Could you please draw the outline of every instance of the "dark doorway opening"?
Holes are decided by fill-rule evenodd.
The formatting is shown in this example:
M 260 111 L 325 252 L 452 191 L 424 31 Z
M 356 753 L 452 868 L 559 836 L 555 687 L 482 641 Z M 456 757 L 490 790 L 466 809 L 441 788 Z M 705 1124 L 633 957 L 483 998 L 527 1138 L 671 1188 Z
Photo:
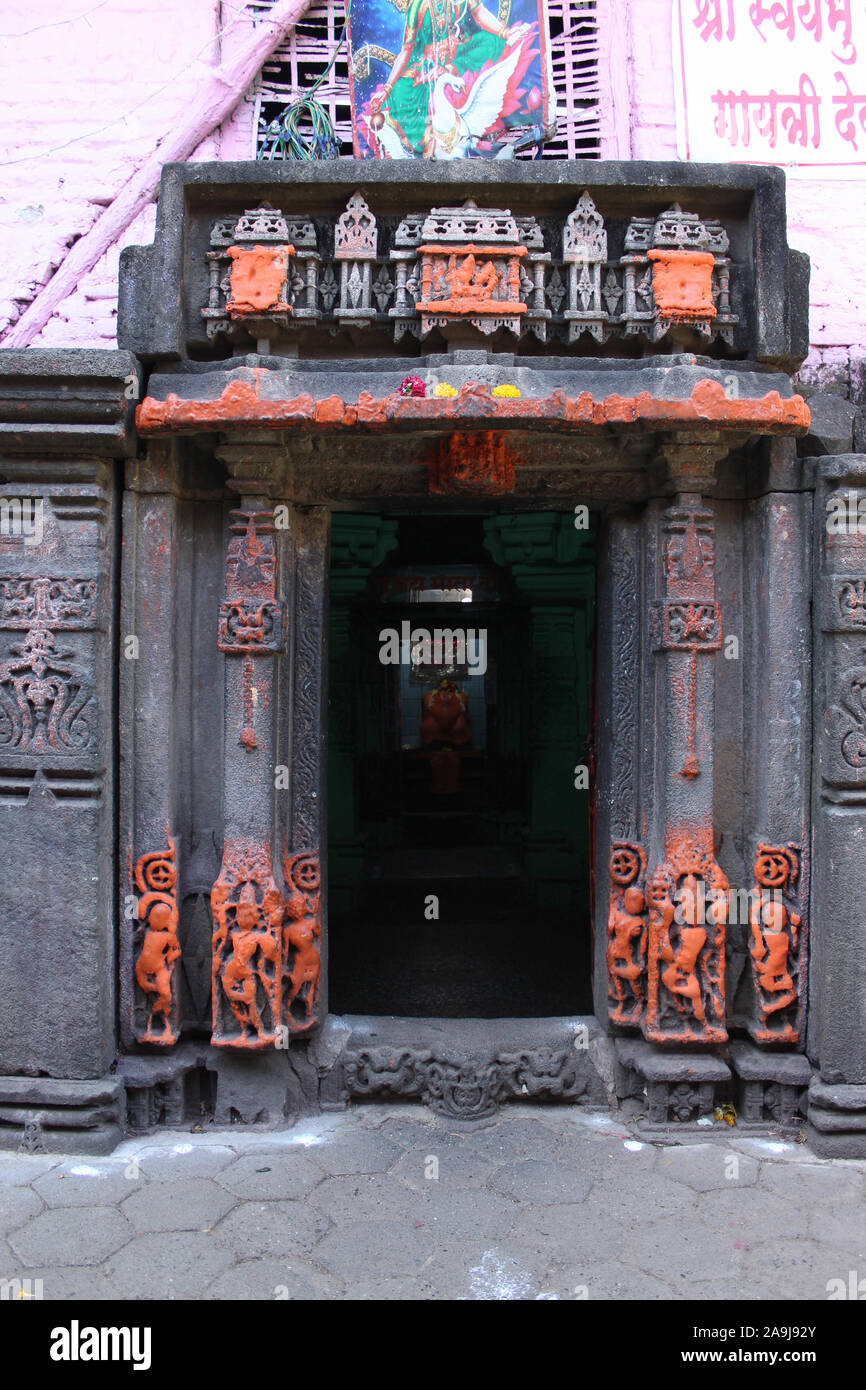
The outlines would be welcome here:
M 329 774 L 329 854 L 328 867 L 330 1008 L 336 1013 L 434 1017 L 548 1017 L 591 1012 L 588 779 L 579 771 L 589 765 L 596 540 L 592 526 L 578 528 L 573 513 L 409 516 L 334 514 L 332 529 L 328 746 Z

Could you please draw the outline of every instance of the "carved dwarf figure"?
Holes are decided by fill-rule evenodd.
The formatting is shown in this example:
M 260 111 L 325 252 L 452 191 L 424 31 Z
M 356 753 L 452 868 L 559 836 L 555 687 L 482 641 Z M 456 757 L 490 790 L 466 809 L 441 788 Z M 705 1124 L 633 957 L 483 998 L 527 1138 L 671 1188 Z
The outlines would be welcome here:
M 146 1001 L 147 1016 L 144 1028 L 136 1032 L 138 1042 L 170 1045 L 177 1041 L 172 1015 L 174 1004 L 173 975 L 174 963 L 182 956 L 178 938 L 178 911 L 176 894 L 177 870 L 174 862 L 175 842 L 168 836 L 169 850 L 142 855 L 135 867 L 135 880 L 140 896 L 137 908 L 140 924 L 133 935 L 133 951 L 137 952 L 134 969 L 135 980 Z
M 770 1016 L 798 1003 L 798 991 L 789 957 L 797 954 L 802 919 L 799 914 L 785 904 L 783 894 L 791 891 L 797 877 L 799 866 L 795 847 L 775 847 L 758 844 L 754 869 L 756 888 L 750 910 L 751 940 L 750 952 L 761 1019 L 760 1038 L 796 1041 L 797 1030 L 791 1020 L 770 1023 Z
M 284 873 L 287 890 L 284 919 L 283 940 L 284 959 L 289 967 L 284 990 L 284 1013 L 290 1029 L 301 1031 L 316 1022 L 321 970 L 319 943 L 321 935 L 320 900 L 320 875 L 317 857 L 310 853 L 303 853 L 284 860 Z M 292 1005 L 297 1000 L 303 1005 L 303 1017 L 299 1022 L 292 1014 Z
M 640 847 L 621 842 L 612 846 L 610 868 L 612 891 L 608 927 L 608 943 L 606 955 L 609 977 L 608 997 L 613 1006 L 610 1013 L 611 1021 L 625 1025 L 632 1025 L 640 1021 L 645 1004 L 644 981 L 646 966 L 647 932 L 645 894 L 638 881 L 645 867 L 645 855 Z

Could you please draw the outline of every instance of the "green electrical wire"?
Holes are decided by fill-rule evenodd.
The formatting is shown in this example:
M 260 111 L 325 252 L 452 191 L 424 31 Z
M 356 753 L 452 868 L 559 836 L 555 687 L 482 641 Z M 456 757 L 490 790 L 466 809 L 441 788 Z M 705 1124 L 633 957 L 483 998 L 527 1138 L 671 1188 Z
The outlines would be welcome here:
M 339 154 L 339 148 L 332 122 L 325 108 L 313 96 L 330 73 L 346 39 L 352 0 L 347 0 L 345 20 L 339 41 L 327 66 L 313 84 L 306 95 L 297 99 L 284 109 L 267 127 L 267 138 L 257 153 L 257 160 L 272 160 L 277 159 L 307 161 L 336 158 Z

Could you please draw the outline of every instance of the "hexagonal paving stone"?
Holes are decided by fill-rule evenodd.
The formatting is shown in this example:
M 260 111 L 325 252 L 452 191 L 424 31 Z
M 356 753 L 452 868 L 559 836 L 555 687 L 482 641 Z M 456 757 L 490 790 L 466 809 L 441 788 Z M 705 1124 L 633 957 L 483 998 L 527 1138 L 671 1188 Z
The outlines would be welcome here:
M 345 1280 L 348 1286 L 346 1295 L 352 1297 L 351 1286 L 353 1281 L 366 1282 L 373 1271 L 393 1276 L 415 1276 L 435 1248 L 430 1235 L 404 1222 L 384 1220 L 352 1224 L 331 1230 L 315 1249 L 314 1258 L 317 1263 Z
M 109 1205 L 121 1202 L 138 1188 L 142 1177 L 128 1177 L 127 1173 L 136 1171 L 126 1162 L 109 1164 L 89 1163 L 64 1164 L 36 1180 L 32 1185 L 49 1207 Z
M 334 1298 L 334 1287 L 321 1272 L 306 1265 L 292 1261 L 269 1258 L 245 1261 L 223 1272 L 208 1287 L 204 1297 L 208 1299 L 235 1300 L 266 1300 L 279 1302 L 286 1300 L 318 1300 Z
M 174 1181 L 212 1176 L 222 1171 L 237 1159 L 237 1155 L 230 1147 L 215 1144 L 207 1147 L 180 1142 L 172 1146 L 161 1146 L 143 1150 L 138 1156 L 140 1169 L 147 1178 L 159 1181 L 170 1180 Z
M 685 1184 L 698 1192 L 716 1189 L 728 1189 L 755 1185 L 760 1167 L 755 1159 L 744 1154 L 730 1151 L 721 1143 L 665 1147 L 660 1153 L 657 1170 L 660 1175 Z
M 599 1172 L 585 1201 L 588 1208 L 594 1208 L 616 1217 L 627 1228 L 633 1224 L 640 1225 L 646 1220 L 647 1204 L 651 1204 L 652 1217 L 656 1219 L 679 1214 L 684 1220 L 697 1215 L 699 1197 L 693 1190 L 655 1173 L 649 1174 L 623 1161 L 610 1160 Z
M 310 1203 L 325 1213 L 337 1224 L 362 1220 L 380 1220 L 392 1217 L 414 1218 L 419 1198 L 391 1175 L 371 1174 L 367 1175 L 351 1175 L 326 1179 L 310 1196 Z
M 518 1212 L 513 1202 L 497 1193 L 484 1190 L 443 1186 L 439 1183 L 431 1183 L 428 1190 L 418 1194 L 414 1218 L 415 1222 L 423 1222 L 438 1241 L 454 1241 L 466 1239 L 468 1235 L 482 1240 L 503 1238 L 511 1230 Z
M 47 1210 L 10 1236 L 9 1243 L 25 1266 L 56 1264 L 60 1266 L 97 1265 L 132 1238 L 134 1231 L 129 1222 L 113 1208 L 95 1206 L 62 1208 Z
M 0 1190 L 13 1186 L 25 1186 L 31 1184 L 38 1178 L 58 1166 L 58 1155 L 22 1154 L 3 1152 L 0 1155 Z
M 485 1244 L 472 1239 L 438 1244 L 433 1258 L 424 1271 L 425 1276 L 436 1286 L 437 1296 L 457 1300 L 481 1300 L 508 1301 L 534 1299 L 544 1286 L 544 1277 L 550 1257 L 510 1241 Z
M 343 1132 L 308 1151 L 308 1156 L 329 1175 L 367 1174 L 387 1171 L 401 1156 L 403 1149 L 375 1130 L 355 1129 Z
M 104 1273 L 112 1288 L 114 1297 L 124 1299 L 187 1299 L 200 1296 L 219 1274 L 233 1262 L 233 1254 L 218 1243 L 211 1234 L 194 1231 L 175 1231 L 138 1236 L 106 1264 Z
M 828 1299 L 830 1292 L 838 1289 L 838 1285 L 827 1287 L 830 1280 L 842 1280 L 847 1298 L 849 1294 L 849 1274 L 852 1264 L 850 1252 L 808 1240 L 793 1240 L 781 1239 L 760 1245 L 746 1252 L 741 1280 L 751 1296 L 785 1300 Z
M 553 1266 L 548 1272 L 546 1283 L 548 1290 L 557 1295 L 560 1301 L 595 1302 L 613 1300 L 669 1300 L 677 1293 L 665 1279 L 628 1266 L 616 1260 L 595 1258 L 585 1264 L 561 1264 Z
M 219 1174 L 219 1183 L 241 1198 L 256 1201 L 295 1199 L 304 1197 L 323 1180 L 323 1170 L 299 1152 L 270 1151 L 246 1153 Z
M 87 1301 L 112 1299 L 116 1296 L 101 1267 L 82 1266 L 38 1266 L 26 1271 L 26 1278 L 42 1280 L 42 1299 L 56 1301 Z
M 289 1258 L 300 1253 L 309 1253 L 329 1228 L 331 1224 L 327 1214 L 300 1202 L 243 1202 L 221 1221 L 214 1231 L 216 1238 L 241 1259 L 258 1258 L 277 1255 Z
M 510 1163 L 498 1169 L 491 1181 L 491 1186 L 520 1202 L 547 1204 L 571 1203 L 582 1200 L 588 1193 L 592 1185 L 593 1173 L 569 1163 L 531 1159 L 522 1161 Z
M 623 1247 L 628 1234 L 626 1226 L 616 1219 L 615 1212 L 608 1213 L 597 1206 L 582 1202 L 555 1206 L 521 1206 L 509 1236 L 523 1246 L 545 1252 L 548 1260 L 553 1259 L 566 1264 L 591 1265 L 597 1261 L 601 1252 L 608 1258 L 615 1258 Z
M 237 1199 L 208 1178 L 174 1182 L 168 1181 L 146 1183 L 124 1201 L 120 1210 L 134 1225 L 138 1234 L 153 1231 L 203 1230 L 210 1228 L 230 1210 Z
M 414 1147 L 402 1154 L 391 1170 L 391 1176 L 397 1177 L 415 1191 L 426 1191 L 433 1181 L 457 1187 L 485 1185 L 495 1169 L 494 1161 L 477 1153 L 452 1136 L 442 1134 L 431 1138 L 431 1142 L 425 1146 Z
M 628 1233 L 617 1263 L 643 1270 L 649 1276 L 669 1282 L 676 1292 L 685 1281 L 722 1279 L 738 1273 L 742 1265 L 744 1250 L 736 1248 L 732 1235 L 714 1233 L 701 1223 L 681 1214 L 658 1221 L 643 1224 L 636 1230 Z M 647 1204 L 652 1207 L 652 1190 L 646 1193 Z
M 752 1247 L 764 1242 L 790 1238 L 797 1239 L 808 1235 L 808 1213 L 756 1187 L 742 1188 L 732 1182 L 726 1189 L 707 1192 L 700 1198 L 699 1215 L 702 1223 L 715 1232 L 730 1236 L 744 1247 Z
M 508 1163 L 518 1159 L 552 1160 L 555 1156 L 558 1139 L 557 1133 L 542 1121 L 528 1118 L 510 1119 L 502 1117 L 490 1128 L 466 1133 L 467 1144 L 477 1152 L 499 1163 Z
M 36 1216 L 43 1208 L 43 1204 L 38 1195 L 29 1187 L 14 1187 L 0 1193 L 0 1234 L 4 1235 L 19 1227 L 30 1218 Z

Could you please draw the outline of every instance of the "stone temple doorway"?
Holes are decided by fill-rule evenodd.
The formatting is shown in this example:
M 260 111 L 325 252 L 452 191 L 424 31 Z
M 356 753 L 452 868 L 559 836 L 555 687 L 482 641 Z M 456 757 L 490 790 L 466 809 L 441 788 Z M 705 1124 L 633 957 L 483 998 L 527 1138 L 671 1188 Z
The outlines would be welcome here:
M 381 515 L 337 513 L 332 517 L 328 742 L 330 984 L 331 1008 L 337 1014 L 443 1018 L 550 1017 L 591 1013 L 590 798 L 591 728 L 595 562 L 595 528 L 577 529 L 572 512 L 475 514 Z

